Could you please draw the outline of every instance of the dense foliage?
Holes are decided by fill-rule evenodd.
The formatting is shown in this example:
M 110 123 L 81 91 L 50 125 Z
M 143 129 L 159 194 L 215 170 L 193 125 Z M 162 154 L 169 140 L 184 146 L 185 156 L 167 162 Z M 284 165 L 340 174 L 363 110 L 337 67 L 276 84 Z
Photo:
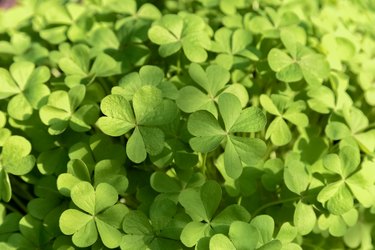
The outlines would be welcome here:
M 375 3 L 370 0 L 143 0 L 23 0 L 14 5 L 8 0 L 0 14 L 0 249 L 142 249 L 281 250 L 374 249 L 375 239 Z

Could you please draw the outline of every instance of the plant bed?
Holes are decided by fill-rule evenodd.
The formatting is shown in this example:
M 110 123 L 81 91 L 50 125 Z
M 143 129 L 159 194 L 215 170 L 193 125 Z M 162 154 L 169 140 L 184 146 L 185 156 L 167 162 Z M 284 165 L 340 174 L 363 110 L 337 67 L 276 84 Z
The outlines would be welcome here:
M 53 0 L 0 1 L 0 249 L 152 249 L 245 250 L 352 249 L 373 250 L 375 207 L 375 33 L 375 5 L 369 0 L 344 1 L 274 0 L 182 0 L 176 1 L 96 0 L 76 1 Z

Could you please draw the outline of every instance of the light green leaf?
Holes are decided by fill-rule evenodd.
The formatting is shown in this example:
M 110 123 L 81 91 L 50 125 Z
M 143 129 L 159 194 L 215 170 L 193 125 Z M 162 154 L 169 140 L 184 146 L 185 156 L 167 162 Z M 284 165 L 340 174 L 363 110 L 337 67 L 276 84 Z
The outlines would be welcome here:
M 60 228 L 63 233 L 67 235 L 70 235 L 75 233 L 82 229 L 85 226 L 91 221 L 93 220 L 93 217 L 87 214 L 77 210 L 73 209 L 68 209 L 63 212 L 60 218 L 59 222 Z
M 94 220 L 90 220 L 89 222 L 80 229 L 73 234 L 72 240 L 75 245 L 79 247 L 87 247 L 92 245 L 97 241 L 98 235 L 98 234 Z
M 278 146 L 282 146 L 290 142 L 292 138 L 292 135 L 290 130 L 288 126 L 284 120 L 280 117 L 276 117 L 271 123 L 268 128 L 265 137 L 267 138 L 265 139 L 271 138 L 272 143 L 273 143 Z
M 258 235 L 258 230 L 253 226 L 248 223 L 239 221 L 234 221 L 231 225 L 228 234 L 230 238 L 237 250 L 252 250 L 256 248 L 258 241 L 259 233 Z
M 136 163 L 139 163 L 145 160 L 147 156 L 147 153 L 145 148 L 145 144 L 140 131 L 139 128 L 135 128 L 126 145 L 126 153 L 130 160 L 131 160 Z
M 188 247 L 192 247 L 197 244 L 198 241 L 202 238 L 209 235 L 210 229 L 210 228 L 209 224 L 204 223 L 196 221 L 192 221 L 186 225 L 181 233 L 180 239 L 183 244 Z
M 210 249 L 221 250 L 235 250 L 237 249 L 230 240 L 229 238 L 222 234 L 216 234 L 212 237 L 211 237 L 209 245 Z
M 329 122 L 325 129 L 325 132 L 330 139 L 335 140 L 339 140 L 351 135 L 351 132 L 349 128 L 344 124 L 340 122 Z
M 241 109 L 241 104 L 238 98 L 233 95 L 228 93 L 223 93 L 225 94 L 220 95 L 218 103 L 220 114 L 224 122 L 225 127 L 227 131 L 231 131 L 232 126 L 236 123 L 238 128 L 240 129 L 244 122 L 244 118 L 242 118 L 240 122 L 236 122 L 239 118 L 241 113 L 242 107 Z M 250 118 L 252 118 L 250 113 Z M 243 132 L 242 130 L 239 131 Z M 237 131 L 232 131 L 235 132 Z
M 104 98 L 101 103 L 100 107 L 105 117 L 100 117 L 97 122 L 97 126 L 106 134 L 113 136 L 118 136 L 122 135 L 126 133 L 135 126 L 135 118 L 133 112 L 129 103 L 125 98 L 119 95 L 109 95 Z
M 153 235 L 153 229 L 150 223 L 148 218 L 142 212 L 138 211 L 132 211 L 125 215 L 122 225 L 122 227 L 125 233 L 129 234 L 138 235 Z
M 109 248 L 115 248 L 119 246 L 122 239 L 122 235 L 120 231 L 96 217 L 95 220 L 98 232 L 104 245 Z
M 259 215 L 251 220 L 250 225 L 254 226 L 258 231 L 259 233 L 259 241 L 262 245 L 267 243 L 271 241 L 273 236 L 274 226 L 274 220 L 268 215 Z
M 20 136 L 11 136 L 5 141 L 3 145 L 1 161 L 0 162 L 6 172 L 16 175 L 22 175 L 26 174 L 31 171 L 34 166 L 36 161 L 34 155 L 29 155 L 31 151 L 31 143 L 24 138 Z
M 93 187 L 90 183 L 86 182 L 80 182 L 73 187 L 71 191 L 71 197 L 73 202 L 80 208 L 88 213 L 92 215 L 95 215 L 96 209 L 95 203 L 96 203 L 95 191 Z
M 310 233 L 313 229 L 316 223 L 316 216 L 314 211 L 313 206 L 305 204 L 300 201 L 297 204 L 294 214 L 294 224 L 298 230 L 298 232 L 302 235 L 306 235 Z

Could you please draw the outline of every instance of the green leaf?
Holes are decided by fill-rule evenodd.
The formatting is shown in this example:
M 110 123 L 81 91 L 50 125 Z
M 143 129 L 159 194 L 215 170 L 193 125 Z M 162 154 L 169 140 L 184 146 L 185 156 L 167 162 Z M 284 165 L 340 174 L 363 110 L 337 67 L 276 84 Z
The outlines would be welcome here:
M 294 214 L 294 224 L 301 235 L 306 235 L 310 233 L 313 229 L 316 223 L 316 216 L 314 211 L 313 206 L 305 204 L 300 201 L 297 204 Z
M 206 111 L 197 111 L 190 115 L 187 126 L 190 133 L 196 137 L 191 139 L 189 143 L 194 150 L 200 152 L 209 152 L 213 150 L 220 145 L 220 143 L 225 137 L 225 132 L 220 126 L 218 122 L 212 114 Z
M 112 226 L 104 222 L 97 217 L 95 219 L 95 224 L 96 222 L 97 229 L 104 245 L 109 248 L 115 248 L 119 246 L 122 239 L 122 235 L 121 232 Z
M 198 241 L 202 238 L 209 235 L 210 229 L 210 228 L 209 224 L 204 223 L 196 221 L 192 221 L 194 222 L 191 222 L 186 225 L 181 233 L 180 239 L 183 244 L 188 247 L 192 247 L 197 244 Z
M 94 220 L 91 220 L 79 230 L 73 234 L 72 240 L 75 245 L 79 247 L 87 247 L 93 244 L 97 241 L 98 235 L 98 234 Z
M 140 131 L 137 127 L 133 132 L 128 141 L 126 145 L 126 154 L 128 155 L 129 159 L 136 163 L 139 163 L 145 160 L 147 156 L 147 153 L 145 148 L 145 144 Z
M 284 181 L 289 190 L 297 194 L 300 194 L 306 190 L 308 186 L 310 181 L 310 177 L 308 173 L 304 164 L 297 160 L 293 159 L 289 161 L 288 160 L 284 169 Z
M 206 222 L 210 221 L 218 207 L 220 202 L 222 193 L 221 188 L 215 181 L 207 181 L 199 190 L 192 188 L 183 190 L 179 196 L 179 201 L 189 215 L 193 218 L 200 218 L 200 220 L 205 220 Z
M 60 218 L 60 228 L 63 233 L 67 235 L 69 235 L 73 234 L 77 232 L 87 225 L 89 222 L 93 220 L 92 216 L 89 215 L 77 210 L 73 209 L 69 209 L 65 211 L 64 211 Z
M 149 221 L 149 220 L 142 212 L 138 211 L 132 211 L 125 215 L 122 226 L 123 230 L 128 234 L 137 235 L 153 235 L 153 229 Z
M 282 146 L 290 142 L 292 138 L 292 135 L 290 130 L 284 119 L 280 117 L 276 117 L 270 124 L 267 130 L 265 138 L 271 138 L 272 143 L 278 146 Z
M 97 125 L 105 134 L 112 136 L 118 136 L 122 135 L 126 133 L 135 126 L 135 118 L 133 112 L 129 103 L 124 97 L 117 95 L 109 95 L 104 98 L 101 103 L 100 107 L 102 112 L 106 116 L 98 118 Z
M 71 191 L 71 197 L 73 202 L 81 209 L 92 215 L 94 215 L 96 211 L 95 203 L 96 203 L 95 191 L 91 184 L 87 182 L 80 182 L 73 187 Z
M 258 231 L 259 233 L 259 241 L 262 245 L 267 243 L 271 241 L 273 236 L 274 226 L 274 221 L 271 216 L 265 215 L 259 215 L 251 220 L 250 225 L 254 226 Z
M 31 143 L 24 138 L 20 136 L 10 136 L 4 143 L 2 153 L 1 164 L 6 172 L 16 175 L 22 175 L 26 174 L 31 171 L 35 164 L 35 158 L 33 155 L 29 155 L 31 151 Z
M 259 235 L 257 229 L 253 226 L 252 226 L 248 223 L 243 222 L 239 221 L 235 221 L 231 224 L 228 235 L 236 249 L 246 249 L 251 250 L 256 249 L 257 244 Z
M 179 192 L 182 188 L 180 183 L 175 178 L 171 177 L 166 174 L 162 172 L 158 171 L 159 172 L 155 172 L 151 175 L 150 182 L 152 188 L 158 192 L 166 193 L 173 192 Z
M 328 137 L 333 140 L 338 140 L 342 139 L 351 135 L 351 133 L 349 129 L 345 124 L 338 122 L 331 122 L 326 126 L 325 131 Z
M 229 238 L 222 234 L 216 234 L 212 237 L 211 237 L 209 245 L 210 249 L 225 250 L 236 250 L 236 248 L 230 240 Z

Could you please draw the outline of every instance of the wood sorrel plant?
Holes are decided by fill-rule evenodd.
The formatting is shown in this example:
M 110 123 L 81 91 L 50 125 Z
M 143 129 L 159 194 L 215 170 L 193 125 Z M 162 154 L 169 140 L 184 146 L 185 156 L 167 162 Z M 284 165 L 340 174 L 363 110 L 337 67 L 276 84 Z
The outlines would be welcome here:
M 0 249 L 128 249 L 269 250 L 374 249 L 375 221 L 375 33 L 375 4 L 369 0 L 330 1 L 288 0 L 166 0 L 156 1 L 134 0 L 19 0 L 15 6 L 0 11 Z

